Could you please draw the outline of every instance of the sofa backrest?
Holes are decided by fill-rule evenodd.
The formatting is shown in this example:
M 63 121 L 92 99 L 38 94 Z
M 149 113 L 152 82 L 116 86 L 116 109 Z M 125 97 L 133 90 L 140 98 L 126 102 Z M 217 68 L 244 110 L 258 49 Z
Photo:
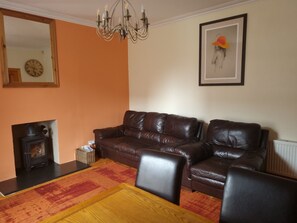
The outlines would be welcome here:
M 226 158 L 237 158 L 241 156 L 247 150 L 258 149 L 261 145 L 261 137 L 262 133 L 260 124 L 252 123 L 233 122 L 233 121 L 214 119 L 216 120 L 211 120 L 207 132 L 207 142 L 211 144 L 213 149 L 214 155 Z
M 161 113 L 151 112 L 147 112 L 144 118 L 144 127 L 142 131 L 141 130 L 140 138 L 142 139 L 151 140 L 155 141 L 159 143 L 161 142 L 161 137 L 164 130 L 164 127 L 167 116 L 167 114 Z
M 195 138 L 200 135 L 202 127 L 202 123 L 197 120 L 196 118 L 192 118 L 175 115 L 171 115 L 163 113 L 151 112 L 142 112 L 128 110 L 125 114 L 123 123 L 124 127 L 124 135 L 129 136 L 145 139 L 152 140 L 162 143 L 170 143 L 183 141 L 185 139 L 190 139 Z
M 143 130 L 143 124 L 145 113 L 146 112 L 138 112 L 130 111 L 126 111 L 123 122 L 124 130 L 124 135 L 129 136 L 135 137 L 136 138 L 140 138 L 140 131 Z
M 179 138 L 192 138 L 197 136 L 198 126 L 199 124 L 197 120 L 198 119 L 186 117 L 175 115 L 168 115 L 166 121 L 164 129 L 164 134 L 170 135 Z
M 167 114 L 161 113 L 151 112 L 147 112 L 144 118 L 144 128 L 143 128 L 145 131 L 157 133 L 163 133 L 164 129 L 165 122 L 167 117 Z
M 146 114 L 145 112 L 144 112 L 126 111 L 125 115 L 124 116 L 123 125 L 127 128 L 135 129 L 140 130 L 144 129 L 143 128 L 144 118 Z

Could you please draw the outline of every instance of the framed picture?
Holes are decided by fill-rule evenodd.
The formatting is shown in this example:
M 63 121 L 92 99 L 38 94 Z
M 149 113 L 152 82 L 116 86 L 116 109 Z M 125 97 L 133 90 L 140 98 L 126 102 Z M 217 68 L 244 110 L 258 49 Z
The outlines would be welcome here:
M 243 14 L 241 15 L 235 16 L 218 20 L 200 24 L 199 63 L 199 86 L 216 85 L 244 85 L 245 57 L 246 34 L 247 20 L 247 14 Z

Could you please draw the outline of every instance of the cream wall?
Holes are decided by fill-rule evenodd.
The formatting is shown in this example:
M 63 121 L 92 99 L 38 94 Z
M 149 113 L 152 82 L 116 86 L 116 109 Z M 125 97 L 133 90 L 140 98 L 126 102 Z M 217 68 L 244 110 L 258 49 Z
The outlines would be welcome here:
M 8 68 L 19 68 L 21 72 L 21 78 L 22 82 L 53 82 L 53 74 L 52 76 L 53 71 L 51 63 L 52 59 L 51 58 L 51 48 L 49 47 L 41 49 L 22 48 L 18 47 L 7 47 Z M 28 74 L 25 70 L 25 62 L 31 59 L 36 59 L 40 61 L 43 66 L 43 73 L 41 76 L 37 77 L 33 77 Z
M 212 119 L 219 118 L 247 122 L 256 122 L 271 130 L 270 139 L 276 138 L 297 141 L 297 86 L 297 31 L 296 27 L 297 15 L 297 0 L 258 0 L 241 5 L 206 14 L 193 17 L 176 22 L 156 27 L 151 27 L 149 39 L 133 44 L 129 43 L 129 75 L 130 97 L 130 109 L 139 110 L 164 112 L 196 117 L 207 123 Z M 199 56 L 199 24 L 210 21 L 241 14 L 248 13 L 245 82 L 245 86 L 198 86 Z

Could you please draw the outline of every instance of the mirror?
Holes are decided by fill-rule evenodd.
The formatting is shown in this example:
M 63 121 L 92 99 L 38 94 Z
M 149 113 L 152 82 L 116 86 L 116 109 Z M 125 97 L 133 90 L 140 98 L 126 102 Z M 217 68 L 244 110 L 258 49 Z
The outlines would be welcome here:
M 54 20 L 37 16 L 4 9 L 0 9 L 0 26 L 1 44 L 0 49 L 1 71 L 3 79 L 3 87 L 58 87 L 59 85 L 57 59 L 56 41 L 55 24 Z

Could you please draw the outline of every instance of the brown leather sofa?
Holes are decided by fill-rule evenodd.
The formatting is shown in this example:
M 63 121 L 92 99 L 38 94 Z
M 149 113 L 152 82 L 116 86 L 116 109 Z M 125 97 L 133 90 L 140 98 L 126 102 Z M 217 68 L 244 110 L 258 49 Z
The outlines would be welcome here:
M 268 130 L 261 129 L 260 125 L 252 123 L 248 123 L 234 122 L 226 120 L 212 120 L 208 127 L 205 141 L 188 144 L 173 148 L 163 148 L 162 151 L 172 152 L 180 154 L 186 157 L 187 161 L 184 174 L 188 179 L 183 178 L 183 184 L 193 190 L 202 192 L 222 199 L 224 186 L 229 168 L 232 167 L 236 167 L 254 170 L 263 170 L 266 156 L 266 149 L 268 138 Z
M 200 122 L 195 118 L 186 117 L 170 114 L 151 112 L 139 112 L 130 110 L 125 112 L 123 123 L 122 125 L 115 127 L 94 130 L 96 149 L 99 154 L 104 158 L 109 158 L 133 167 L 138 167 L 140 154 L 143 149 L 161 150 L 161 148 L 173 149 L 178 146 L 199 141 L 201 134 L 202 126 L 202 122 Z

